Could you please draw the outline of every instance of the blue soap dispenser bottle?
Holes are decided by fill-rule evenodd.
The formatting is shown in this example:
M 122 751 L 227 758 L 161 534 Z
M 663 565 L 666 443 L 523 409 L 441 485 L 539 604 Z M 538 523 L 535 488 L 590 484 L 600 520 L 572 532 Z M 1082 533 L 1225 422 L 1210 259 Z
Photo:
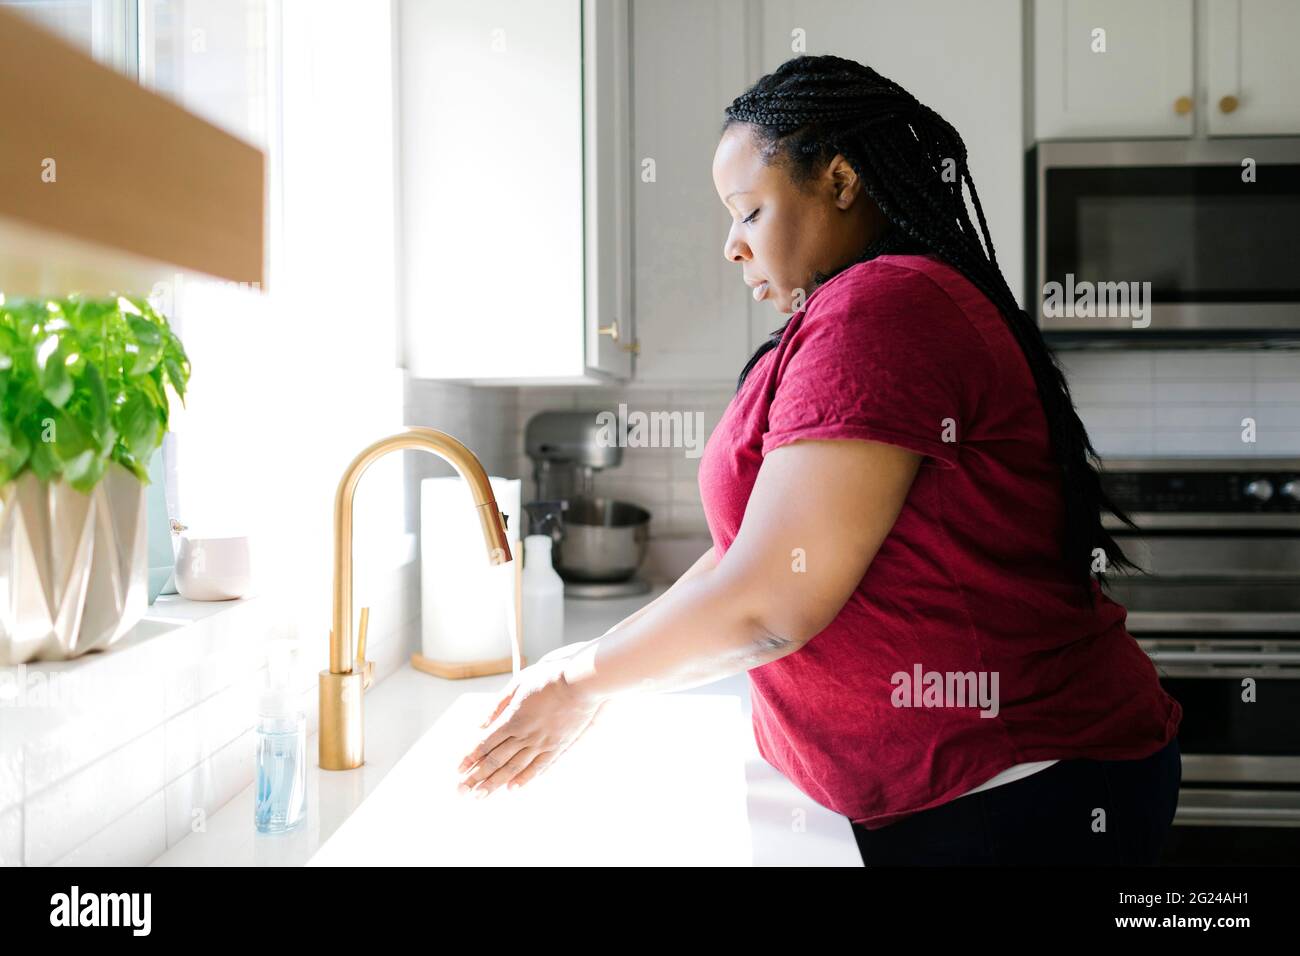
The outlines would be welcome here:
M 293 830 L 304 821 L 306 813 L 306 714 L 299 708 L 291 687 L 291 676 L 296 655 L 296 643 L 288 641 L 277 641 L 269 648 L 267 685 L 258 698 L 256 738 L 255 827 L 261 833 L 277 833 Z

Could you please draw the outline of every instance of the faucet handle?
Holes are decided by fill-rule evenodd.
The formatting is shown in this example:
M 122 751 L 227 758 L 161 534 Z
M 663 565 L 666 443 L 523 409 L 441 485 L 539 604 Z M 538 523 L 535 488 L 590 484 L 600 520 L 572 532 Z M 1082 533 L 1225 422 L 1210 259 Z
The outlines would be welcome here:
M 369 607 L 362 607 L 358 635 L 356 662 L 354 666 L 361 670 L 363 675 L 362 682 L 363 690 L 368 689 L 373 683 L 374 662 L 365 660 L 365 652 L 369 612 Z
M 364 661 L 368 623 L 369 607 L 363 607 L 361 611 L 357 642 L 356 657 L 358 661 Z

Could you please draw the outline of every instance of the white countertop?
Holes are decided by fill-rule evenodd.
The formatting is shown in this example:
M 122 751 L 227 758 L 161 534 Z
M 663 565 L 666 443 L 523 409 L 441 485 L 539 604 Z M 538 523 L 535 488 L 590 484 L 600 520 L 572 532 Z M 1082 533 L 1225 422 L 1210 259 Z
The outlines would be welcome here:
M 316 761 L 317 735 L 308 738 L 308 817 L 302 826 L 288 834 L 260 834 L 253 825 L 254 785 L 250 784 L 193 832 L 155 860 L 153 866 L 191 866 L 304 865 L 462 692 L 483 693 L 503 689 L 510 674 L 452 681 L 416 671 L 408 664 L 371 688 L 365 699 L 365 765 L 352 771 L 322 771 Z M 759 755 L 752 733 L 746 736 L 745 771 L 754 865 L 809 865 L 862 866 L 861 858 L 848 820 L 809 799 Z M 646 594 L 628 598 L 591 600 L 565 599 L 565 643 L 592 639 L 662 593 L 668 585 L 659 584 Z M 736 695 L 746 716 L 750 713 L 748 676 L 742 673 L 712 684 L 679 692 Z

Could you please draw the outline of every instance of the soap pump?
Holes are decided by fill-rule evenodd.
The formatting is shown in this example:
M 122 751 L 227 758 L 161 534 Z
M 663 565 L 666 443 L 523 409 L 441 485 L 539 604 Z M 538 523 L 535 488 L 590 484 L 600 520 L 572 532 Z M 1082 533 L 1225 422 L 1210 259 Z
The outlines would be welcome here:
M 268 672 L 267 683 L 258 700 L 255 809 L 255 826 L 262 833 L 273 833 L 292 830 L 306 818 L 306 717 L 293 692 L 291 679 L 297 654 L 297 643 L 293 641 L 273 641 L 268 649 Z

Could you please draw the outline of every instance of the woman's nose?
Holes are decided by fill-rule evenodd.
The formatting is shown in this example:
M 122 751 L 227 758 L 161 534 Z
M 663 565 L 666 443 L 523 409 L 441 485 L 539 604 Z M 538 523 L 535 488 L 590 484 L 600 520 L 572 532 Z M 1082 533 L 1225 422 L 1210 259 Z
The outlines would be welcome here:
M 727 240 L 724 243 L 723 255 L 729 261 L 736 262 L 740 262 L 750 258 L 750 251 L 745 243 L 732 237 L 729 232 Z

